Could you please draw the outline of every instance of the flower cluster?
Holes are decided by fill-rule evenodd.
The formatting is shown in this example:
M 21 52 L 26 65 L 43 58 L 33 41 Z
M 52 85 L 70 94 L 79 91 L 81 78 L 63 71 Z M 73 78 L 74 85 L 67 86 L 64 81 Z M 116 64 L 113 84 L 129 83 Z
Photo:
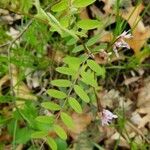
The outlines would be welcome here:
M 110 125 L 108 124 L 111 123 L 113 119 L 118 118 L 118 116 L 113 114 L 113 113 L 108 110 L 104 109 L 103 108 L 101 120 L 102 122 L 102 126 L 106 125 Z
M 124 41 L 124 39 L 128 39 L 132 37 L 131 33 L 127 33 L 130 31 L 125 31 L 120 35 L 118 36 L 116 41 L 113 46 L 113 50 L 115 53 L 117 57 L 119 57 L 118 50 L 118 48 L 125 48 L 130 49 L 130 47 L 127 42 Z

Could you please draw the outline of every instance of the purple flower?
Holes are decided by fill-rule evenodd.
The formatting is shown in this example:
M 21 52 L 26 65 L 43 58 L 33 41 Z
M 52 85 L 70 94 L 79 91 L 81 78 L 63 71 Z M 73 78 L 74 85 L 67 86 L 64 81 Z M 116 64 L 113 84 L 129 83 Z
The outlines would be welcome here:
M 132 33 L 129 33 L 130 29 L 129 31 L 124 31 L 120 36 L 119 34 L 118 38 L 123 38 L 128 39 L 134 37 L 130 34 Z
M 116 41 L 113 46 L 113 51 L 114 51 L 116 56 L 119 57 L 118 50 L 118 48 L 125 48 L 130 49 L 130 47 L 127 42 L 124 41 L 124 39 L 128 39 L 132 37 L 133 36 L 129 33 L 128 32 L 130 31 L 125 31 L 120 35 L 118 36 Z
M 108 110 L 104 109 L 103 108 L 101 120 L 102 122 L 102 126 L 106 125 L 110 125 L 108 124 L 111 123 L 113 119 L 118 118 L 118 116 L 113 114 L 113 113 Z

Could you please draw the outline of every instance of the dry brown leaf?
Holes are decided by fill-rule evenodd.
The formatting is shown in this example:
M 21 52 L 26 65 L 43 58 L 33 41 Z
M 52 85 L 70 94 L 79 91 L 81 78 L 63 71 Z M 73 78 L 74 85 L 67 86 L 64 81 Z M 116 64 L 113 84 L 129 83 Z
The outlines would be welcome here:
M 9 80 L 9 75 L 7 75 L 3 76 L 0 80 L 0 96 L 1 94 L 2 90 L 1 92 L 2 88 L 2 85 Z
M 118 132 L 114 132 L 116 133 L 114 134 L 109 138 L 114 141 L 115 140 L 119 140 L 117 139 L 121 140 L 119 142 L 119 146 L 125 147 L 126 148 L 130 148 L 128 143 L 125 138 L 121 136 Z
M 36 100 L 37 98 L 33 95 L 30 93 L 30 91 L 24 83 L 25 82 L 19 81 L 18 72 L 18 71 L 15 65 L 11 65 L 12 69 L 12 82 L 14 89 L 14 90 L 16 97 L 23 99 L 32 100 Z M 20 103 L 19 100 L 18 103 Z
M 141 17 L 140 14 L 144 7 L 142 4 L 141 4 L 136 7 L 130 7 L 126 10 L 128 11 L 121 11 L 120 14 L 129 24 L 132 30 L 133 29 L 132 33 L 133 37 L 134 38 L 128 39 L 126 41 L 130 46 L 132 48 L 136 55 L 138 55 L 141 49 L 144 45 L 150 36 L 150 27 L 148 26 L 145 27 Z M 99 40 L 102 42 L 111 42 L 113 38 L 113 35 L 111 31 L 104 31 L 102 34 L 102 38 Z M 106 7 L 110 7 L 110 5 L 109 5 Z M 107 11 L 113 12 L 107 8 L 110 11 Z
M 74 112 L 73 114 L 72 112 L 72 116 L 71 114 L 73 121 L 74 119 L 75 127 L 73 129 L 69 130 L 70 134 L 73 139 L 77 139 L 78 135 L 85 130 L 88 125 L 89 125 L 92 120 L 93 119 L 92 114 L 88 113 L 82 114 L 78 114 Z
M 140 16 L 140 14 L 144 7 L 142 4 L 141 4 L 136 7 L 131 7 L 127 9 L 129 10 L 125 11 L 121 11 L 123 12 L 120 14 L 129 24 L 132 30 L 133 27 L 133 33 L 132 31 L 133 38 L 127 40 L 128 43 L 134 51 L 136 55 L 140 52 L 140 50 L 144 45 L 147 40 L 150 36 L 150 29 L 149 27 L 145 27 Z
M 140 124 L 140 123 L 142 119 L 142 118 L 138 112 L 136 111 L 131 114 L 131 118 L 130 119 L 133 124 L 136 125 Z
M 149 93 L 150 87 L 150 78 L 148 78 L 144 80 L 144 86 L 140 89 L 139 90 L 138 98 L 137 103 L 137 105 L 139 108 L 143 106 L 144 107 L 150 107 L 150 91 Z
M 36 96 L 32 95 L 30 91 L 25 84 L 26 83 L 24 83 L 21 81 L 19 81 L 18 72 L 16 66 L 12 65 L 11 64 L 12 70 L 12 82 L 13 90 L 14 92 L 16 97 L 22 99 L 31 100 L 35 100 L 37 99 Z M 10 81 L 10 76 L 8 75 L 6 75 L 0 79 L 0 94 L 1 96 L 2 85 L 8 81 Z M 21 106 L 24 102 L 22 101 L 16 101 L 17 105 Z
M 139 91 L 137 103 L 138 108 L 136 110 L 137 113 L 144 115 L 139 121 L 138 126 L 138 128 L 144 128 L 146 124 L 150 123 L 150 91 L 149 93 L 150 85 L 150 78 L 148 78 L 144 80 L 144 85 Z
M 133 83 L 140 79 L 140 77 L 130 77 L 132 78 L 128 78 L 124 80 L 123 84 L 128 85 Z
M 80 18 L 83 19 L 89 19 L 89 18 L 86 8 L 85 8 L 81 10 L 80 14 Z
M 105 4 L 104 9 L 103 7 L 104 10 L 107 14 L 112 13 L 112 7 L 115 3 L 115 0 L 102 0 Z

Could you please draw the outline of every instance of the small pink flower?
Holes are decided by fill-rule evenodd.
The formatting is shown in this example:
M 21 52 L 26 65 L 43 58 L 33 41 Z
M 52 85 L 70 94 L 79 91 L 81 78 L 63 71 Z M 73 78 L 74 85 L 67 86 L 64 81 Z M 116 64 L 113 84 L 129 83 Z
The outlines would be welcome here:
M 117 47 L 114 43 L 113 50 L 117 58 L 119 58 L 119 54 L 117 48 Z
M 127 33 L 131 30 L 128 31 L 124 31 L 120 36 L 119 34 L 118 38 L 123 38 L 128 39 L 134 36 L 131 35 L 131 33 Z
M 113 113 L 108 110 L 104 109 L 103 108 L 101 120 L 102 122 L 102 126 L 106 125 L 110 125 L 108 124 L 111 123 L 113 119 L 118 118 L 118 116 L 113 114 Z
M 129 33 L 128 32 L 130 31 L 125 31 L 120 35 L 118 36 L 116 41 L 113 46 L 113 51 L 114 51 L 116 56 L 119 57 L 118 50 L 118 48 L 125 48 L 130 49 L 130 47 L 127 42 L 124 41 L 124 39 L 128 39 L 132 37 L 133 36 Z
M 126 43 L 123 39 L 119 39 L 121 40 L 117 42 L 116 41 L 114 45 L 117 47 L 125 47 L 129 49 L 131 47 L 127 44 L 129 43 Z

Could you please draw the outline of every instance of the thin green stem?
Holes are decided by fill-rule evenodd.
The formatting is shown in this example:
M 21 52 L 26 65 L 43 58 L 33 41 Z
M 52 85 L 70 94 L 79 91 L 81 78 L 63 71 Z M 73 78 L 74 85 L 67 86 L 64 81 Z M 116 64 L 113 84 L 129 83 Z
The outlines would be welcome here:
M 16 138 L 16 134 L 17 128 L 17 122 L 19 121 L 15 120 L 13 133 L 13 143 L 12 141 L 13 146 L 13 150 L 16 150 L 16 140 L 15 142 Z

